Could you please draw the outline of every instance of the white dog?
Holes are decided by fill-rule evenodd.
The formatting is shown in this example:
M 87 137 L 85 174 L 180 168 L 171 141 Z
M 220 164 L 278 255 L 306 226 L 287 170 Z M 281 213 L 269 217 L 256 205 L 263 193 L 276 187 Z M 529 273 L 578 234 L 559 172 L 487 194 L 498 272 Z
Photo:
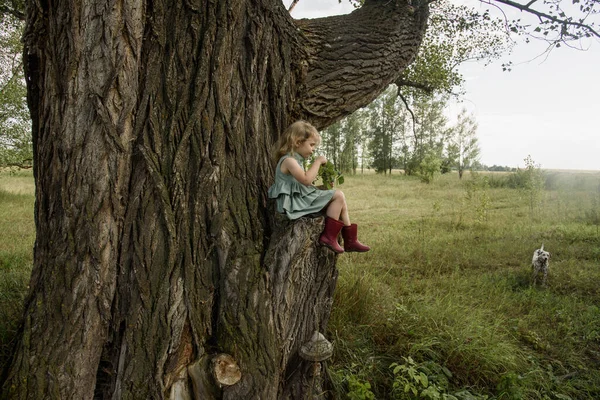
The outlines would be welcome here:
M 533 285 L 535 285 L 538 277 L 541 272 L 543 274 L 542 281 L 542 285 L 546 286 L 547 277 L 549 268 L 549 263 L 550 253 L 544 250 L 544 245 L 542 244 L 541 248 L 534 251 L 532 261 L 533 275 L 532 277 Z

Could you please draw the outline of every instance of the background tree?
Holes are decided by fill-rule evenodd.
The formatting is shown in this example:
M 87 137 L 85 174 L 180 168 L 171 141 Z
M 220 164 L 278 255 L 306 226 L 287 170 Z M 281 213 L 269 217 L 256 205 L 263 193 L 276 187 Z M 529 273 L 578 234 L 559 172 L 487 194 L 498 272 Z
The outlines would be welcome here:
M 321 145 L 317 151 L 321 154 L 325 155 L 342 173 L 350 173 L 355 174 L 358 167 L 359 158 L 366 157 L 364 142 L 366 144 L 367 130 L 366 126 L 368 119 L 367 107 L 356 111 L 339 122 L 333 124 L 322 131 L 321 134 L 323 140 Z
M 339 168 L 344 173 L 349 173 L 356 174 L 356 171 L 358 164 L 359 145 L 361 141 L 361 138 L 364 133 L 364 111 L 358 110 L 345 118 L 344 130 L 345 134 L 344 137 L 345 139 L 341 154 Z
M 22 45 L 20 41 L 23 27 L 23 22 L 13 15 L 8 14 L 0 14 L 0 167 L 9 165 L 25 167 L 31 166 L 32 158 L 31 125 L 26 103 L 26 88 L 23 74 Z
M 372 166 L 377 172 L 390 173 L 393 167 L 397 166 L 397 162 L 396 155 L 398 146 L 402 146 L 405 140 L 405 132 L 406 118 L 403 108 L 396 94 L 397 89 L 394 87 L 390 87 L 375 101 L 368 107 L 369 111 L 369 151 L 372 157 Z
M 451 131 L 451 135 L 447 151 L 448 155 L 447 157 L 458 170 L 459 175 L 459 179 L 462 179 L 465 168 L 470 168 L 477 159 L 479 155 L 480 151 L 476 135 L 477 131 L 477 124 L 472 114 L 468 116 L 466 109 L 463 108 L 458 116 L 457 122 Z
M 339 168 L 339 155 L 345 141 L 345 134 L 342 122 L 336 122 L 321 132 L 322 142 L 318 150 L 319 153 L 323 153 L 335 166 Z
M 446 97 L 440 96 L 432 96 L 415 94 L 414 99 L 410 106 L 414 111 L 417 123 L 414 128 L 414 134 L 412 142 L 412 152 L 405 172 L 409 175 L 418 175 L 422 177 L 428 177 L 425 181 L 430 182 L 434 175 L 432 169 L 434 165 L 442 166 L 444 158 L 444 152 L 447 144 L 450 131 L 448 125 L 448 119 L 444 113 L 447 101 Z
M 370 138 L 369 137 L 368 127 L 366 125 L 368 122 L 367 112 L 361 113 L 364 128 L 361 133 L 359 149 L 360 153 L 360 159 L 361 173 L 365 173 L 364 172 L 365 165 L 369 169 L 373 161 L 370 153 L 368 150 L 368 146 Z

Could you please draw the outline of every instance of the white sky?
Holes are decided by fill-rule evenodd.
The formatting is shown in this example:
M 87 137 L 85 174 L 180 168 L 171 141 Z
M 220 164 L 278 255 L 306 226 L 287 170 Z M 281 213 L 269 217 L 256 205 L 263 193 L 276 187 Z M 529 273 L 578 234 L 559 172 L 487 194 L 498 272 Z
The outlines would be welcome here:
M 579 51 L 563 47 L 552 51 L 548 57 L 534 58 L 543 52 L 546 44 L 539 42 L 517 45 L 510 56 L 486 67 L 478 63 L 462 65 L 461 70 L 466 80 L 465 87 L 466 93 L 461 104 L 456 106 L 456 110 L 463 106 L 473 113 L 479 126 L 478 135 L 481 151 L 480 161 L 487 165 L 504 165 L 512 167 L 524 167 L 524 159 L 529 155 L 545 169 L 567 169 L 600 170 L 600 41 L 591 41 L 588 51 Z M 355 8 L 346 0 L 300 0 L 292 12 L 293 18 L 312 18 L 351 12 Z M 506 9 L 509 19 L 513 15 L 534 22 L 529 15 Z M 512 72 L 502 72 L 501 63 L 509 59 L 513 62 Z M 289 6 L 292 0 L 284 0 L 284 5 Z M 485 7 L 475 1 L 473 7 Z

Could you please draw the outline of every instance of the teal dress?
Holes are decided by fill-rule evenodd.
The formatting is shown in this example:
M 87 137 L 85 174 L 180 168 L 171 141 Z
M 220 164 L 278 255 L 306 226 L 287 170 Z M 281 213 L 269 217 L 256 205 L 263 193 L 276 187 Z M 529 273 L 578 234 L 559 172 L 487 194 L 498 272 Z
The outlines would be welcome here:
M 320 212 L 331 200 L 334 194 L 335 190 L 320 190 L 311 185 L 307 186 L 299 182 L 290 174 L 284 174 L 281 170 L 281 165 L 284 160 L 289 157 L 293 157 L 302 168 L 304 158 L 297 153 L 285 155 L 278 161 L 275 176 L 275 183 L 269 188 L 268 197 L 276 200 L 276 207 L 278 212 L 286 215 L 289 219 L 294 220 L 306 215 Z

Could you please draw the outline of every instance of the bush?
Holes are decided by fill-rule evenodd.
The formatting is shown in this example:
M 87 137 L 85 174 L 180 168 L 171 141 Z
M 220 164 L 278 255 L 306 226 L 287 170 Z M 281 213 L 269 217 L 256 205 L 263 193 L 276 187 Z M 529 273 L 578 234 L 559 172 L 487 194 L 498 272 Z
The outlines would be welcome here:
M 417 174 L 423 182 L 428 184 L 434 181 L 435 176 L 440 174 L 442 163 L 442 159 L 435 154 L 435 152 L 431 151 L 425 155 L 419 166 Z

